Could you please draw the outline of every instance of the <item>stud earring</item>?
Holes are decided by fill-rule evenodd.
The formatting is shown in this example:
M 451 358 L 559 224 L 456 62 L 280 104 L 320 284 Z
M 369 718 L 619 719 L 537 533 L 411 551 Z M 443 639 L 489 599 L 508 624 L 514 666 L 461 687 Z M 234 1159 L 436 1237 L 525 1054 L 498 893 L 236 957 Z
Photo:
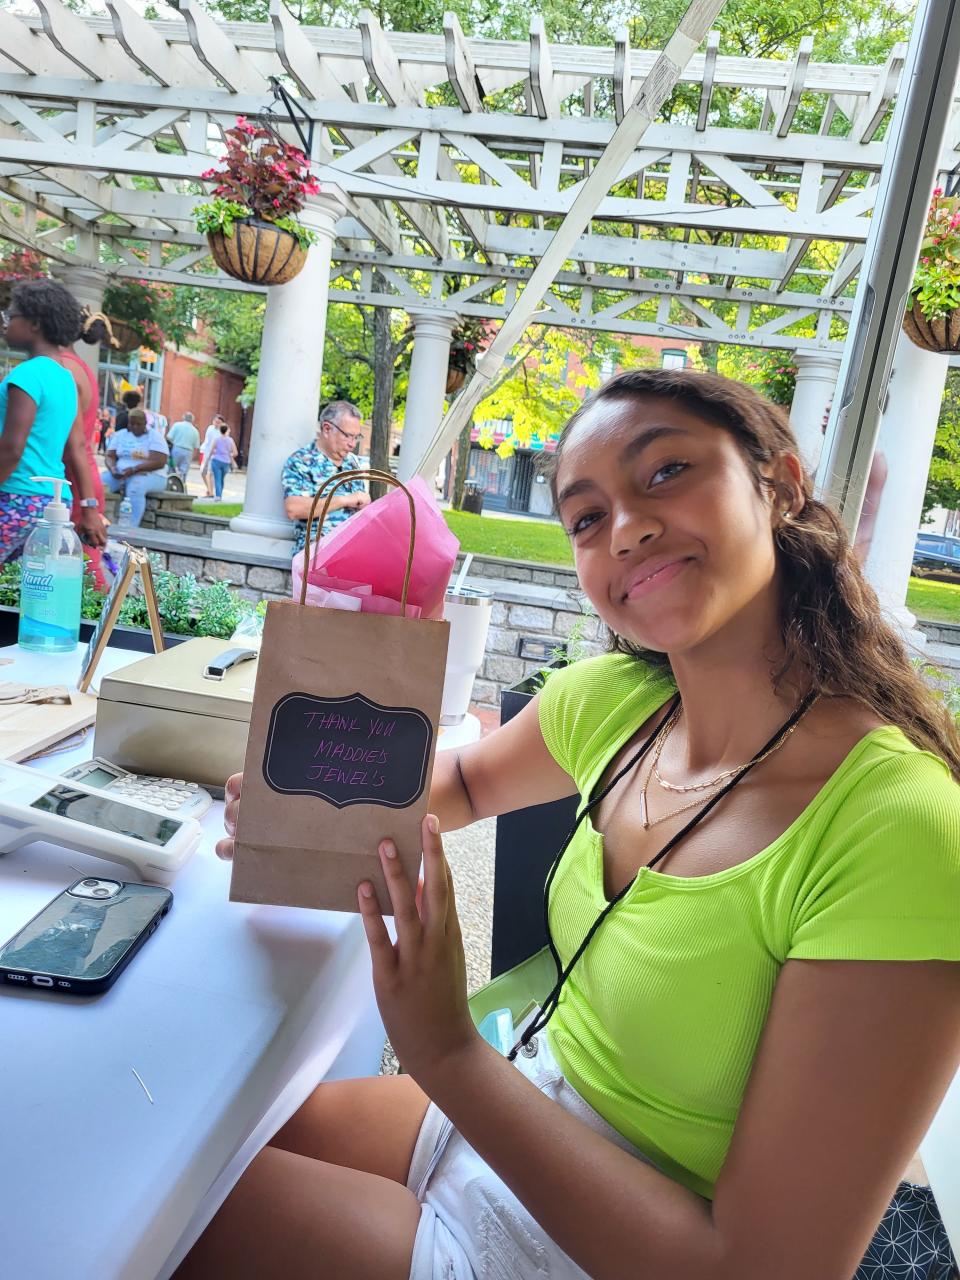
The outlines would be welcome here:
M 788 508 L 781 511 L 781 518 L 786 522 L 792 521 L 792 513 L 789 508 Z

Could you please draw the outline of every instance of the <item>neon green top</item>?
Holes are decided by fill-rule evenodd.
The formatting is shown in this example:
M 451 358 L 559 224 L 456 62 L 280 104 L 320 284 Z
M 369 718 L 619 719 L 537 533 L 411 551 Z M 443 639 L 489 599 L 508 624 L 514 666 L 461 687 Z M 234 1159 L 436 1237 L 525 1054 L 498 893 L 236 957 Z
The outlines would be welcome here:
M 601 1115 L 673 1179 L 711 1199 L 727 1151 L 780 968 L 788 958 L 884 960 L 960 959 L 960 790 L 941 759 L 916 748 L 892 725 L 874 731 L 858 742 L 818 794 L 780 837 L 747 861 L 717 873 L 689 879 L 642 868 L 629 892 L 600 928 L 569 979 L 549 1028 L 551 1044 L 568 1081 Z M 581 661 L 550 676 L 540 696 L 540 725 L 551 754 L 588 797 L 612 757 L 674 690 L 668 679 L 627 655 L 608 655 Z M 572 956 L 605 904 L 602 838 L 586 818 L 567 851 L 552 885 L 550 919 L 554 941 L 564 962 Z

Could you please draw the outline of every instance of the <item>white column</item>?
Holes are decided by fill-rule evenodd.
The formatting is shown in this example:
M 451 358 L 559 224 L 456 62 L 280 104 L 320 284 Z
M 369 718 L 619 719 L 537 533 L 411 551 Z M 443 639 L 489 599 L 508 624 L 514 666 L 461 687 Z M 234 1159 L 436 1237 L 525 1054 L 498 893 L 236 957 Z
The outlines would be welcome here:
M 432 438 L 443 411 L 446 395 L 446 384 L 452 335 L 459 318 L 456 314 L 424 310 L 409 312 L 414 324 L 414 339 L 404 422 L 397 472 L 398 478 L 405 481 L 412 477 Z
M 790 420 L 799 443 L 802 460 L 811 475 L 816 471 L 824 438 L 824 429 L 830 404 L 835 394 L 842 356 L 820 352 L 797 351 L 793 359 L 797 369 L 795 392 L 790 410 Z
M 320 237 L 310 249 L 303 269 L 290 283 L 268 289 L 243 512 L 231 521 L 230 529 L 213 534 L 213 546 L 281 556 L 292 552 L 292 524 L 284 514 L 281 473 L 288 455 L 314 440 L 318 415 L 332 248 L 337 220 L 344 212 L 343 194 L 338 187 L 326 187 L 320 196 L 311 198 L 299 219 Z
M 949 362 L 949 357 L 920 350 L 901 332 L 898 340 L 886 406 L 881 421 L 877 450 L 883 453 L 889 470 L 878 508 L 875 527 L 866 563 L 867 576 L 880 597 L 881 605 L 906 632 L 914 627 L 915 618 L 904 605 L 915 544 Z M 922 633 L 915 631 L 910 634 L 910 642 L 923 643 Z
M 66 265 L 56 268 L 55 273 L 60 282 L 70 291 L 81 305 L 88 307 L 91 312 L 100 312 L 103 308 L 103 296 L 107 281 L 106 274 L 97 268 L 83 266 Z M 78 341 L 74 346 L 74 350 L 97 374 L 101 350 L 100 346 Z

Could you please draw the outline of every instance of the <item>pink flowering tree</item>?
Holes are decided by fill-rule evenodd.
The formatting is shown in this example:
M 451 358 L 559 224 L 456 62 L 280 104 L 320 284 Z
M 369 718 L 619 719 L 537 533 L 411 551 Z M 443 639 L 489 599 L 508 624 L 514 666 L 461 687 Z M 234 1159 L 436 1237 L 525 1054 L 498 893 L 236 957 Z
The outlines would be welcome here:
M 910 298 L 910 306 L 918 303 L 923 316 L 929 320 L 941 319 L 960 309 L 960 198 L 946 196 L 938 186 L 934 191 L 928 214 Z
M 211 200 L 193 210 L 198 229 L 203 233 L 218 232 L 232 236 L 235 223 L 251 220 L 267 221 L 295 235 L 304 247 L 313 241 L 313 234 L 296 219 L 310 195 L 318 194 L 321 188 L 310 172 L 309 161 L 302 151 L 279 140 L 267 129 L 250 123 L 245 117 L 239 115 L 233 128 L 225 132 L 226 152 L 219 164 L 200 174 L 203 180 L 213 183 Z

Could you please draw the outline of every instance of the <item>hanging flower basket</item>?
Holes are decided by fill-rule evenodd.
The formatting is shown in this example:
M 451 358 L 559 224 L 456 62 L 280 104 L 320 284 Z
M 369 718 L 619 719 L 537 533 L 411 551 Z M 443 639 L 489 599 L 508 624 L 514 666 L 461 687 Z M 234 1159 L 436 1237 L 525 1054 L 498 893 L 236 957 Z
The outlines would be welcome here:
M 446 395 L 451 396 L 460 390 L 464 384 L 466 379 L 466 370 L 457 367 L 453 365 L 448 366 L 445 390 Z
M 268 286 L 285 284 L 294 278 L 304 267 L 309 246 L 316 241 L 316 234 L 301 223 L 297 216 L 303 209 L 308 196 L 321 193 L 305 154 L 277 137 L 269 128 L 253 125 L 240 115 L 233 128 L 225 131 L 226 152 L 219 164 L 201 174 L 202 180 L 216 183 L 208 199 L 193 210 L 197 230 L 206 235 L 212 256 L 224 272 L 244 282 Z
M 951 354 L 960 352 L 960 309 L 953 310 L 944 315 L 929 319 L 923 315 L 919 300 L 914 299 L 913 304 L 907 310 L 904 317 L 903 328 L 910 340 L 920 348 L 934 353 Z
M 122 354 L 127 354 L 141 347 L 142 343 L 139 333 L 127 322 L 114 317 L 108 316 L 116 345 L 115 349 Z
M 252 218 L 232 223 L 232 234 L 228 235 L 223 231 L 208 232 L 207 237 L 213 258 L 223 271 L 235 278 L 248 283 L 268 286 L 286 284 L 302 271 L 308 253 L 295 235 L 267 221 Z
M 940 186 L 934 190 L 929 209 L 903 327 L 910 340 L 922 349 L 936 353 L 951 354 L 960 351 L 960 196 L 946 195 Z

